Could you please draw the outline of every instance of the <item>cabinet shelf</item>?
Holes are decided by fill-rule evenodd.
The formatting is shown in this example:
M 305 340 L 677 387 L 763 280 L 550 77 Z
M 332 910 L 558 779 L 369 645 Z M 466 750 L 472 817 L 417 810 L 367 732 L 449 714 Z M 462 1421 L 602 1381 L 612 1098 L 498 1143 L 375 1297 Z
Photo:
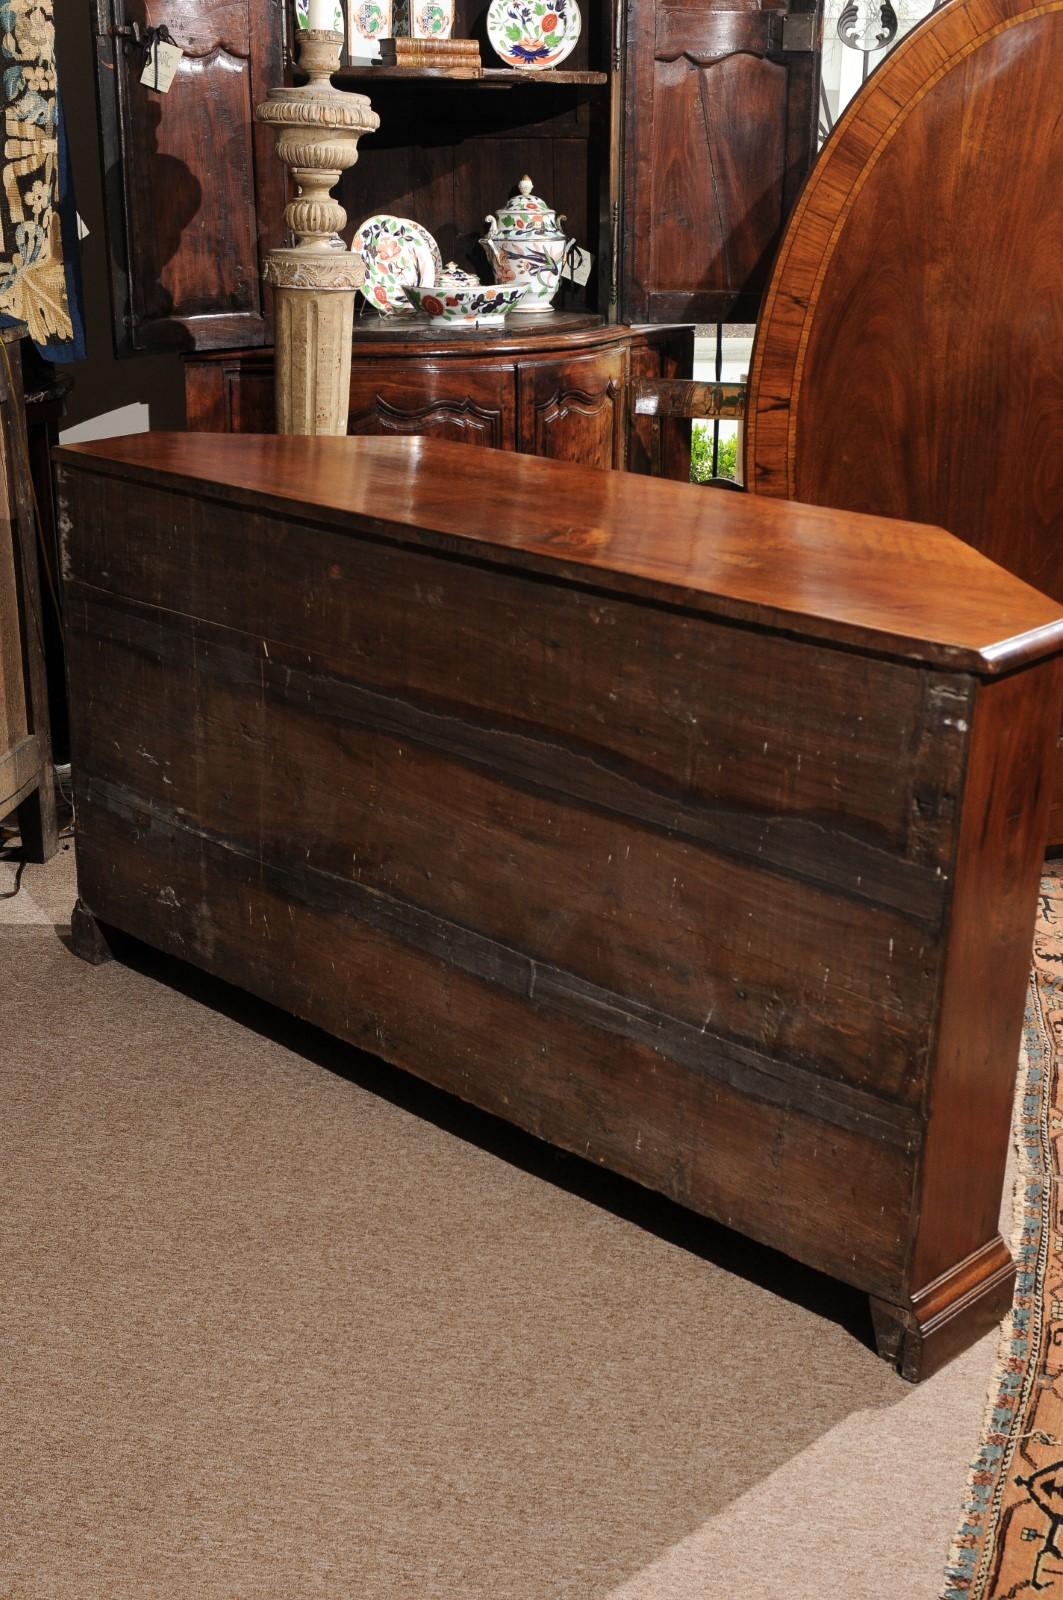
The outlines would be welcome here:
M 509 68 L 484 68 L 479 75 L 460 68 L 432 68 L 368 65 L 342 68 L 333 75 L 333 82 L 339 86 L 401 80 L 436 81 L 505 89 L 528 85 L 601 87 L 609 83 L 608 73 L 595 71 L 566 71 L 562 69 L 549 69 L 541 71 L 525 71 Z

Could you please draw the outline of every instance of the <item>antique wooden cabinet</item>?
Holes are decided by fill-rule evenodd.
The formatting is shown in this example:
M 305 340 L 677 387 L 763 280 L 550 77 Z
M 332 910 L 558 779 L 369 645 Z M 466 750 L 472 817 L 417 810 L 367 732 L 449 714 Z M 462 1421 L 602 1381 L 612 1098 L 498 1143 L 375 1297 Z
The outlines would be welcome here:
M 355 434 L 417 434 L 612 468 L 683 478 L 689 475 L 688 427 L 681 424 L 654 430 L 648 420 L 633 415 L 632 386 L 640 379 L 681 376 L 691 364 L 693 335 L 690 327 L 630 329 L 587 314 L 568 313 L 539 319 L 522 330 L 510 327 L 473 337 L 423 327 L 403 332 L 373 316 L 356 325 L 348 432 Z M 272 350 L 201 354 L 186 361 L 186 401 L 189 427 L 207 431 L 271 432 L 274 407 Z
M 631 324 L 753 319 L 776 242 L 814 150 L 820 25 L 813 0 L 702 0 L 583 0 L 584 26 L 577 48 L 559 69 L 518 73 L 497 63 L 484 34 L 487 0 L 457 0 L 455 33 L 481 39 L 484 77 L 466 80 L 398 67 L 344 68 L 335 81 L 369 95 L 382 126 L 361 141 L 358 161 L 337 189 L 353 226 L 374 211 L 412 216 L 435 235 L 445 258 L 483 274 L 488 268 L 478 244 L 487 214 L 498 209 L 524 173 L 567 219 L 567 229 L 593 260 L 586 285 L 564 284 L 559 309 Z M 116 335 L 121 350 L 247 348 L 269 343 L 268 309 L 258 277 L 263 249 L 279 241 L 284 175 L 266 134 L 251 123 L 254 104 L 289 70 L 291 20 L 280 0 L 178 0 L 163 13 L 143 0 L 93 0 L 115 285 Z M 144 26 L 162 21 L 186 52 L 173 88 L 163 96 L 141 82 Z
M 483 33 L 487 0 L 458 0 L 456 32 L 481 37 L 486 77 L 473 83 L 403 76 L 400 69 L 369 68 L 340 77 L 370 96 L 382 120 L 379 133 L 361 141 L 359 164 L 345 175 L 339 194 L 355 219 L 380 209 L 413 216 L 439 237 L 444 255 L 475 271 L 485 266 L 477 245 L 485 215 L 498 209 L 524 171 L 567 219 L 569 232 L 595 256 L 596 268 L 585 291 L 567 291 L 566 305 L 582 304 L 627 323 L 754 320 L 777 240 L 815 151 L 820 26 L 814 0 L 797 0 L 794 6 L 716 0 L 690 5 L 668 0 L 584 0 L 585 29 L 575 51 L 558 71 L 520 74 L 498 66 Z
M 881 1352 L 921 1377 L 990 1326 L 1009 1304 L 1014 1268 L 998 1220 L 1063 671 L 1063 610 L 941 530 L 420 439 L 283 438 L 151 434 L 69 449 L 59 454 L 75 740 L 80 950 L 99 959 L 111 925 L 221 975 L 466 1098 L 853 1284 L 870 1294 Z

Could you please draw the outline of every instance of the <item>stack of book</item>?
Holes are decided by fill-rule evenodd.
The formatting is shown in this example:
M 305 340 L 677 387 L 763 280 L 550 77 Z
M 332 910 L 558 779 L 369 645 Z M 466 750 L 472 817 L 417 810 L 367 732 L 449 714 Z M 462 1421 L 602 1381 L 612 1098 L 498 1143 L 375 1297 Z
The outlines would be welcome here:
M 446 39 L 400 37 L 379 40 L 380 61 L 382 65 L 415 69 L 445 71 L 457 75 L 476 77 L 482 76 L 479 42 L 475 39 L 455 38 Z

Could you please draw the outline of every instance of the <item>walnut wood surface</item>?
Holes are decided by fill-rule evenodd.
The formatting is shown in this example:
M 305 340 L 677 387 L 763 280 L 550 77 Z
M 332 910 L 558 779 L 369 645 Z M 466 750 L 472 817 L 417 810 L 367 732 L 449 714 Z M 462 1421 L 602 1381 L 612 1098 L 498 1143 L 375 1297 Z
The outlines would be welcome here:
M 261 282 L 261 261 L 267 247 L 282 243 L 285 176 L 270 130 L 254 125 L 253 109 L 284 78 L 282 0 L 169 0 L 164 17 L 144 0 L 94 0 L 107 221 L 112 257 L 116 347 L 122 352 L 262 343 L 270 324 Z M 171 88 L 164 95 L 139 82 L 145 54 L 130 30 L 164 22 L 184 54 Z
M 706 497 L 696 488 L 432 442 L 149 435 L 58 452 L 78 804 L 79 940 L 92 960 L 107 954 L 101 928 L 115 927 L 199 964 L 567 1148 L 577 1150 L 863 1288 L 873 1297 L 882 1350 L 915 1379 L 968 1343 L 997 1307 L 1013 1269 L 995 1225 L 1054 729 L 1061 708 L 1062 612 L 942 532 L 789 505 Z
M 452 546 L 471 558 L 499 562 L 734 618 L 983 674 L 995 674 L 1055 652 L 1063 642 L 1063 609 L 939 529 L 751 497 L 707 497 L 691 486 L 610 473 L 589 473 L 566 463 L 486 451 L 467 456 L 451 444 L 428 440 L 283 439 L 270 436 L 154 433 L 60 449 L 55 459 L 148 485 L 178 479 L 247 505 L 286 511 L 312 505 L 316 517 L 337 527 L 363 527 L 405 542 Z
M 746 483 L 759 494 L 939 523 L 1042 591 L 1063 601 L 1063 303 L 1059 264 L 1063 256 L 1063 122 L 1058 115 L 1063 10 L 1040 0 L 954 0 L 910 33 L 852 102 L 810 176 L 784 239 L 758 329 L 752 365 L 746 445 Z M 1063 839 L 1063 745 L 1050 838 Z
M 1063 12 L 1052 0 L 952 0 L 898 45 L 852 104 L 814 168 L 784 239 L 758 330 L 752 366 L 746 448 L 747 481 L 756 492 L 941 524 L 1045 592 L 1063 600 L 1063 295 L 1058 268 L 1063 252 L 1063 123 L 1058 114 Z
M 489 67 L 470 68 L 418 67 L 379 64 L 363 68 L 341 68 L 332 79 L 337 86 L 353 86 L 365 92 L 371 91 L 374 81 L 378 84 L 394 80 L 475 80 L 492 89 L 511 89 L 534 85 L 547 89 L 561 85 L 602 87 L 608 83 L 608 74 L 598 71 L 570 71 L 563 69 L 548 69 L 544 71 L 529 71 Z
M 355 333 L 347 432 L 357 435 L 414 435 L 535 454 L 603 468 L 622 468 L 689 480 L 690 423 L 671 419 L 658 430 L 634 421 L 629 397 L 635 380 L 670 379 L 691 369 L 694 331 L 687 326 L 632 329 L 586 315 L 557 313 L 489 330 L 439 330 L 422 323 L 402 326 L 374 317 L 361 319 Z M 270 430 L 273 416 L 272 351 L 240 351 L 190 358 L 184 367 L 188 427 L 196 430 L 250 432 Z
M 436 327 L 423 320 L 398 320 L 365 313 L 355 318 L 354 348 L 380 356 L 404 355 L 414 346 L 420 356 L 469 356 L 471 351 L 495 355 L 522 354 L 527 351 L 598 349 L 625 342 L 629 331 L 590 313 L 554 311 L 530 318 L 507 319 L 502 327 L 468 329 Z
M 697 6 L 672 4 L 665 0 L 630 0 L 627 9 L 623 118 L 622 228 L 620 311 L 626 320 L 755 321 L 774 248 L 815 152 L 819 80 L 818 27 L 814 18 L 809 33 L 814 49 L 786 50 L 783 8 L 725 0 Z

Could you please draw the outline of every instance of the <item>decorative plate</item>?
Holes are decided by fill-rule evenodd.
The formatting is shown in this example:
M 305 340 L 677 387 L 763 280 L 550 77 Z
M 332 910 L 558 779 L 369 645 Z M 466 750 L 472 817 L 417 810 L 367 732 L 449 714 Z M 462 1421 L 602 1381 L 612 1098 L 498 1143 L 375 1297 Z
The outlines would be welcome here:
M 502 61 L 511 67 L 529 70 L 542 70 L 556 66 L 568 57 L 580 37 L 581 15 L 577 0 L 491 0 L 486 23 L 488 40 Z
M 305 30 L 308 26 L 308 18 L 309 0 L 295 0 L 295 10 L 298 27 Z M 344 30 L 344 8 L 341 0 L 336 0 L 334 21 L 333 25 L 334 31 L 342 34 Z
M 385 314 L 406 309 L 406 303 L 400 291 L 403 284 L 434 286 L 442 271 L 441 254 L 434 238 L 418 222 L 386 214 L 375 214 L 362 222 L 352 240 L 351 251 L 360 255 L 366 271 L 366 282 L 362 292 L 371 305 Z
M 392 0 L 351 0 L 349 11 L 350 29 L 350 48 L 353 53 L 360 42 L 374 42 L 378 39 L 392 36 Z
M 452 31 L 454 18 L 454 0 L 414 0 L 412 15 L 411 36 L 417 38 L 431 38 L 450 39 Z

